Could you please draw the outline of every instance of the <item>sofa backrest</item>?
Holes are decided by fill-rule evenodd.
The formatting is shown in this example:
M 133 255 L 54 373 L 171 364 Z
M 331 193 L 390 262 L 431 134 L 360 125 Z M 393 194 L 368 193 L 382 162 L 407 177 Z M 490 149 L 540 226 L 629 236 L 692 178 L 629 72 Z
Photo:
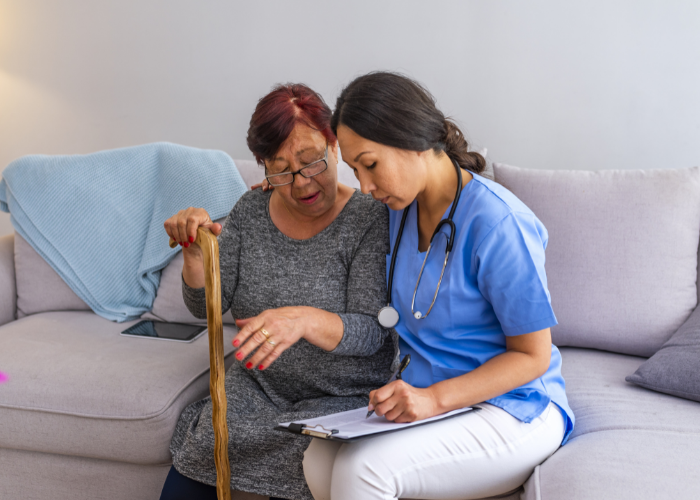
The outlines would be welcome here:
M 254 161 L 250 160 L 234 160 L 241 176 L 248 187 L 248 188 L 263 181 L 265 173 L 263 168 Z
M 14 235 L 11 234 L 0 237 L 0 325 L 6 324 L 12 321 L 16 318 L 16 287 L 14 257 Z
M 14 257 L 16 277 L 17 297 L 17 317 L 21 318 L 28 315 L 49 311 L 76 310 L 90 310 L 89 306 L 73 292 L 60 276 L 34 249 L 21 235 L 15 233 L 14 244 Z
M 697 263 L 696 268 L 697 266 L 696 286 L 697 300 L 698 304 L 700 304 L 700 243 L 699 245 L 697 257 Z
M 671 336 L 695 308 L 698 298 L 698 267 L 700 231 L 700 168 L 656 170 L 574 171 L 533 170 L 494 164 L 495 178 L 531 208 L 548 230 L 549 240 L 546 252 L 546 270 L 553 308 L 560 324 L 551 329 L 555 345 L 594 348 L 633 355 L 650 356 Z

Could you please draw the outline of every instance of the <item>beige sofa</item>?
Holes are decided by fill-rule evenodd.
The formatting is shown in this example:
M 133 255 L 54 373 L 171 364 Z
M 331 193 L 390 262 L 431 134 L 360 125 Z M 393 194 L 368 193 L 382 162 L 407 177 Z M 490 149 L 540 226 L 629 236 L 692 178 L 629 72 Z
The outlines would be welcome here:
M 551 499 L 700 498 L 700 403 L 652 392 L 630 384 L 623 380 L 672 335 L 697 305 L 698 242 L 700 235 L 700 170 L 570 172 L 527 170 L 496 164 L 495 177 L 528 204 L 548 228 L 547 271 L 553 306 L 560 322 L 552 334 L 563 355 L 563 372 L 576 424 L 571 440 L 538 468 L 514 498 Z M 0 385 L 0 500 L 97 500 L 157 500 L 171 462 L 168 445 L 178 416 L 186 405 L 207 395 L 209 356 L 206 335 L 190 344 L 123 337 L 118 333 L 135 322 L 116 324 L 94 315 L 21 237 L 13 235 L 0 238 L 0 370 L 9 373 L 10 382 Z M 158 296 L 149 317 L 196 322 L 183 305 L 180 293 L 180 256 L 164 270 Z M 249 185 L 262 175 L 252 162 L 236 162 Z M 230 342 L 235 330 L 228 314 L 224 331 L 227 365 L 233 362 Z

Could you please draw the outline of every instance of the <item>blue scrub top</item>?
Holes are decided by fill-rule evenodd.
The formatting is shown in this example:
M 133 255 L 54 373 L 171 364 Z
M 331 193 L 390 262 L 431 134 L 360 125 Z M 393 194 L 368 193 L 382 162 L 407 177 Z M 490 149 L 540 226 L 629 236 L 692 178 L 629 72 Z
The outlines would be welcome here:
M 529 208 L 504 187 L 475 173 L 473 179 L 464 186 L 453 220 L 457 228 L 454 244 L 435 303 L 427 318 L 416 320 L 411 311 L 412 298 L 425 253 L 418 251 L 417 201 L 410 205 L 395 267 L 392 302 L 401 317 L 395 328 L 400 338 L 401 355 L 411 354 L 411 363 L 402 376 L 406 382 L 420 388 L 470 372 L 488 360 L 506 351 L 506 336 L 515 336 L 541 330 L 558 324 L 551 305 L 544 265 L 548 234 L 544 226 Z M 552 345 L 550 367 L 542 377 L 487 402 L 503 409 L 521 421 L 528 423 L 541 414 L 552 400 L 559 407 L 565 419 L 566 431 L 562 444 L 566 442 L 574 426 L 574 416 L 568 404 L 561 369 L 561 356 L 557 347 Z M 448 228 L 444 227 L 436 236 L 417 291 L 414 310 L 426 314 L 434 295 L 444 261 Z M 393 253 L 402 213 L 390 210 L 391 253 Z M 392 257 L 390 253 L 387 257 L 387 274 Z M 447 218 L 450 206 L 442 218 Z

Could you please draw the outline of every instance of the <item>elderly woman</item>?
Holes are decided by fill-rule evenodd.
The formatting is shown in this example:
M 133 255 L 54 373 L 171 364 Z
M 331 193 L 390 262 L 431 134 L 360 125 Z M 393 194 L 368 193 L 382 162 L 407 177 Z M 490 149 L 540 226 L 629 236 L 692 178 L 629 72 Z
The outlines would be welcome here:
M 372 198 L 337 182 L 337 140 L 330 128 L 330 110 L 319 95 L 303 85 L 278 86 L 259 102 L 251 120 L 247 143 L 260 164 L 264 164 L 267 181 L 277 189 L 269 191 L 257 190 L 246 193 L 234 207 L 222 227 L 212 222 L 204 209 L 188 208 L 165 221 L 166 232 L 183 246 L 183 296 L 188 308 L 198 318 L 206 318 L 202 251 L 193 243 L 198 226 L 209 227 L 219 238 L 223 312 L 230 308 L 240 329 L 233 341 L 236 361 L 226 373 L 231 488 L 283 499 L 312 500 L 302 469 L 303 454 L 311 439 L 272 430 L 277 424 L 367 406 L 369 392 L 385 384 L 396 351 L 387 331 L 375 319 L 385 296 L 385 257 L 388 252 L 388 214 L 386 208 Z M 216 499 L 216 478 L 211 398 L 189 404 L 180 417 L 171 442 L 173 463 L 160 499 Z

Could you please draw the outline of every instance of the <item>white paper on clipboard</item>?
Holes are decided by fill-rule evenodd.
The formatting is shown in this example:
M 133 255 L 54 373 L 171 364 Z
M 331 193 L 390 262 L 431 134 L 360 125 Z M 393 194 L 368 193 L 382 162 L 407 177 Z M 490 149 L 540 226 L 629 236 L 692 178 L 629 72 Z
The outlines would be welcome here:
M 334 438 L 341 439 L 353 439 L 381 433 L 404 429 L 451 417 L 461 413 L 465 413 L 474 410 L 474 407 L 466 407 L 422 420 L 408 423 L 396 423 L 389 421 L 384 417 L 374 414 L 366 419 L 367 407 L 357 409 L 299 421 L 280 423 L 278 427 L 287 428 L 292 424 L 303 424 L 304 428 L 322 433 L 326 432 Z

